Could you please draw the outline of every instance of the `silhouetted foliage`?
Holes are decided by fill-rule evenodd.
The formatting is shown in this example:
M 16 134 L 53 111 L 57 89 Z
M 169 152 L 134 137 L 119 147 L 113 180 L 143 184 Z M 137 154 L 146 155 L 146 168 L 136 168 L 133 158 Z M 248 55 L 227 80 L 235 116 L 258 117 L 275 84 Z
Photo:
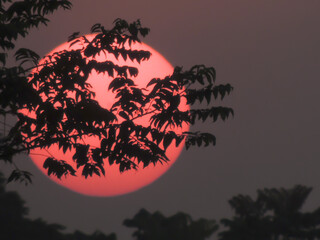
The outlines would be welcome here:
M 216 141 L 214 134 L 199 131 L 178 133 L 175 128 L 181 128 L 183 124 L 193 125 L 199 122 L 211 121 L 215 122 L 220 118 L 224 121 L 234 112 L 231 108 L 219 106 L 197 107 L 204 102 L 210 104 L 218 99 L 222 99 L 233 90 L 230 84 L 222 85 L 215 85 L 216 74 L 214 68 L 196 64 L 187 71 L 177 66 L 172 74 L 162 79 L 153 78 L 143 89 L 139 88 L 131 78 L 139 74 L 138 68 L 128 66 L 120 66 L 109 60 L 100 62 L 94 58 L 98 55 L 110 55 L 139 62 L 150 59 L 150 52 L 141 50 L 132 50 L 129 46 L 148 34 L 149 29 L 142 26 L 139 20 L 129 23 L 121 19 L 116 19 L 112 28 L 108 30 L 96 23 L 91 30 L 95 35 L 92 41 L 76 32 L 69 37 L 70 44 L 78 47 L 74 50 L 65 50 L 46 56 L 39 65 L 39 57 L 35 52 L 25 48 L 18 49 L 14 54 L 19 65 L 14 67 L 6 67 L 6 53 L 1 53 L 2 65 L 0 69 L 0 95 L 1 113 L 5 120 L 7 115 L 17 116 L 18 120 L 15 125 L 6 131 L 6 122 L 4 121 L 4 135 L 0 140 L 0 159 L 12 163 L 14 154 L 27 153 L 32 149 L 41 148 L 47 149 L 53 145 L 58 145 L 63 152 L 74 149 L 75 153 L 73 159 L 77 165 L 76 170 L 63 159 L 56 159 L 54 155 L 48 156 L 43 165 L 47 172 L 60 178 L 67 175 L 75 175 L 80 169 L 82 176 L 105 175 L 106 165 L 118 164 L 120 172 L 132 169 L 137 169 L 140 163 L 143 167 L 169 161 L 165 151 L 171 144 L 180 145 L 185 139 L 186 147 L 215 145 Z M 72 5 L 67 1 L 24 1 L 10 5 L 8 9 L 1 5 L 2 16 L 0 27 L 5 27 L 8 21 L 15 29 L 2 32 L 2 50 L 14 49 L 13 41 L 19 36 L 25 37 L 29 28 L 47 22 L 44 16 L 60 7 L 68 8 Z M 114 78 L 109 84 L 108 89 L 116 94 L 116 100 L 110 108 L 103 108 L 94 98 L 95 94 L 87 80 L 92 72 L 102 73 Z M 84 140 L 87 136 L 99 138 L 100 146 L 88 146 Z M 30 176 L 17 169 L 8 180 L 15 180 L 21 177 L 28 180 Z M 26 23 L 27 28 L 14 23 L 32 18 L 32 14 L 41 15 L 37 19 Z M 149 126 L 139 125 L 136 120 L 145 116 L 150 116 Z M 188 110 L 181 110 L 181 104 L 185 100 L 192 108 Z M 34 113 L 34 116 L 24 114 L 21 109 Z
M 233 239 L 246 240 L 262 240 L 283 239 L 288 240 L 301 239 L 320 239 L 320 207 L 312 212 L 302 213 L 301 209 L 312 189 L 308 187 L 298 185 L 290 189 L 276 188 L 268 189 L 258 190 L 258 195 L 255 201 L 250 196 L 240 195 L 233 197 L 229 202 L 231 206 L 234 210 L 236 215 L 230 219 L 222 219 L 221 222 L 227 229 L 219 234 L 221 240 L 229 240 Z
M 61 231 L 66 228 L 58 224 L 49 224 L 41 219 L 32 220 L 27 218 L 28 209 L 25 206 L 24 202 L 16 192 L 6 191 L 5 186 L 5 180 L 2 174 L 0 172 L 0 239 L 3 240 L 116 240 L 116 235 L 113 233 L 109 235 L 106 235 L 98 231 L 90 235 L 85 234 L 79 231 L 76 231 L 71 234 L 66 234 Z
M 163 216 L 160 212 L 156 212 L 152 214 L 142 208 L 132 219 L 126 219 L 124 222 L 124 226 L 136 228 L 136 230 L 133 234 L 133 237 L 137 240 L 159 240 L 168 239 L 177 240 L 203 240 L 209 237 L 218 230 L 218 226 L 214 220 L 198 219 L 200 220 L 195 221 L 188 215 L 184 213 L 178 213 L 170 217 Z
M 54 0 L 50 1 L 34 0 L 17 1 L 7 0 L 0 0 L 0 106 L 1 104 L 0 113 L 3 117 L 3 130 L 0 136 L 0 160 L 7 162 L 13 163 L 12 157 L 19 152 L 16 148 L 20 147 L 24 144 L 17 134 L 18 129 L 17 126 L 12 127 L 7 121 L 7 117 L 17 117 L 19 109 L 34 98 L 37 93 L 28 84 L 28 73 L 30 69 L 24 67 L 20 64 L 26 64 L 29 60 L 33 65 L 37 64 L 39 57 L 34 51 L 24 48 L 19 49 L 15 51 L 16 60 L 22 62 L 14 66 L 6 66 L 9 51 L 15 50 L 15 41 L 19 38 L 23 38 L 27 36 L 30 30 L 43 24 L 46 25 L 49 21 L 47 16 L 59 9 L 70 9 L 72 5 L 70 1 L 64 0 Z M 21 170 L 14 165 L 16 168 L 8 180 L 18 180 L 26 182 L 31 182 L 30 173 Z M 28 146 L 25 146 L 26 152 L 28 152 Z
M 232 198 L 229 202 L 235 212 L 235 216 L 231 218 L 225 218 L 220 221 L 223 226 L 222 230 L 216 238 L 222 240 L 314 240 L 320 239 L 320 208 L 310 212 L 301 212 L 301 209 L 312 189 L 308 187 L 298 185 L 290 189 L 276 188 L 259 190 L 256 199 L 252 199 L 250 196 L 242 195 L 238 195 Z M 78 231 L 71 233 L 64 233 L 65 226 L 57 224 L 49 224 L 41 219 L 32 220 L 27 218 L 28 208 L 25 207 L 25 203 L 18 194 L 14 192 L 6 191 L 5 186 L 5 179 L 0 172 L 0 240 L 44 240 L 117 240 L 115 233 L 107 235 L 99 231 L 89 234 Z M 218 224 L 213 220 L 204 219 L 194 220 L 187 214 L 181 212 L 167 218 L 159 212 L 151 213 L 142 208 L 133 218 L 124 220 L 123 224 L 127 227 L 134 228 L 133 238 L 137 240 L 203 240 L 213 236 L 218 231 Z
M 115 234 L 113 233 L 109 235 L 106 235 L 99 231 L 97 231 L 90 235 L 85 234 L 79 231 L 76 231 L 72 234 L 67 234 L 66 236 L 66 240 L 117 240 L 117 238 Z

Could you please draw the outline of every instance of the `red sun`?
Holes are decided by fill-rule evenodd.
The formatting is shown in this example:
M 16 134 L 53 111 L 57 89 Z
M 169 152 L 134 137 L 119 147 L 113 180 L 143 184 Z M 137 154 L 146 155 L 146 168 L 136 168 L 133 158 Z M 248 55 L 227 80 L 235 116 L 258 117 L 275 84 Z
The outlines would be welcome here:
M 56 176 L 50 176 L 49 178 L 58 184 L 71 190 L 81 194 L 95 196 L 114 196 L 129 193 L 137 190 L 152 183 L 167 171 L 177 159 L 184 145 L 183 143 L 176 147 L 174 143 L 167 148 L 167 155 L 170 160 L 168 163 L 158 164 L 155 166 L 151 164 L 144 169 L 140 164 L 138 170 L 131 170 L 120 173 L 118 164 L 110 165 L 106 163 L 105 168 L 106 172 L 105 176 L 95 176 L 86 178 L 78 172 L 76 177 L 72 176 L 63 177 L 60 181 Z M 107 56 L 108 59 L 119 65 L 128 65 L 138 68 L 139 72 L 138 77 L 132 78 L 139 87 L 145 88 L 148 82 L 153 78 L 162 78 L 173 73 L 173 66 L 158 52 L 146 44 L 142 43 L 134 43 L 130 48 L 134 50 L 145 50 L 151 52 L 151 56 L 149 60 L 143 61 L 140 64 L 135 61 L 133 62 L 129 60 L 125 61 L 121 57 L 117 60 L 111 55 Z M 113 104 L 115 95 L 110 91 L 108 91 L 108 86 L 112 78 L 105 74 L 90 73 L 89 82 L 92 86 L 93 90 L 96 94 L 95 98 L 102 107 L 108 108 Z M 68 151 L 64 154 L 57 146 L 53 146 L 46 150 L 35 149 L 30 152 L 30 157 L 37 167 L 47 176 L 46 170 L 43 167 L 43 163 L 46 157 L 42 155 L 48 155 L 48 151 L 58 159 L 64 159 L 76 170 L 76 163 L 71 159 L 75 151 Z M 76 44 L 69 48 L 69 43 L 65 43 L 52 50 L 49 54 L 64 50 L 77 49 Z M 97 139 L 91 138 L 87 138 L 85 143 L 95 146 L 99 145 Z M 140 125 L 149 126 L 149 116 L 138 121 Z M 182 129 L 172 129 L 178 132 L 188 131 L 189 125 L 183 125 Z M 181 103 L 179 109 L 185 111 L 190 107 L 185 103 Z M 107 58 L 103 55 L 96 57 L 96 61 L 102 61 Z M 85 36 L 90 40 L 93 36 L 89 35 Z

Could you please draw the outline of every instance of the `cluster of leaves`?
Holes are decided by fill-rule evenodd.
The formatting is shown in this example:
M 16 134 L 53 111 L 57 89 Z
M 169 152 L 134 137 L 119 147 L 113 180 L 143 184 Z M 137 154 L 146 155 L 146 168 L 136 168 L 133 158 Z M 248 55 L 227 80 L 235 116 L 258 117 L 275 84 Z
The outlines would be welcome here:
M 30 172 L 24 171 L 17 168 L 18 169 L 13 170 L 10 176 L 7 181 L 9 182 L 14 181 L 18 181 L 23 182 L 27 185 L 28 183 L 32 183 L 32 178 L 31 180 L 32 174 Z
M 42 24 L 46 25 L 49 21 L 46 15 L 51 14 L 60 8 L 66 9 L 70 9 L 72 5 L 70 1 L 64 0 L 52 0 L 48 1 L 38 0 L 16 1 L 15 0 L 12 4 L 12 0 L 0 0 L 0 46 L 3 50 L 14 49 L 15 47 L 14 41 L 18 39 L 18 37 L 26 37 L 28 33 L 31 28 L 37 27 Z M 3 51 L 0 55 L 0 62 L 5 65 L 7 56 Z
M 44 164 L 49 173 L 60 177 L 70 174 L 74 176 L 79 168 L 83 176 L 105 175 L 105 164 L 118 164 L 120 172 L 148 165 L 167 162 L 166 150 L 172 144 L 178 145 L 185 141 L 187 147 L 216 144 L 215 136 L 210 133 L 192 132 L 180 132 L 176 130 L 186 125 L 193 125 L 198 121 L 204 122 L 210 119 L 214 122 L 219 118 L 224 120 L 234 113 L 231 108 L 218 106 L 194 109 L 205 98 L 208 104 L 219 98 L 223 99 L 233 88 L 229 85 L 215 85 L 215 70 L 199 64 L 186 71 L 177 66 L 173 73 L 163 79 L 151 79 L 145 88 L 138 87 L 133 80 L 139 73 L 137 68 L 125 65 L 121 66 L 109 60 L 97 61 L 96 55 L 112 55 L 116 58 L 140 62 L 150 59 L 150 52 L 141 50 L 132 50 L 131 45 L 137 42 L 149 32 L 148 28 L 142 27 L 139 20 L 130 23 L 118 18 L 109 31 L 99 24 L 95 24 L 90 31 L 96 35 L 91 39 L 76 32 L 68 38 L 73 50 L 65 50 L 48 55 L 38 63 L 39 57 L 33 51 L 23 48 L 16 51 L 16 60 L 21 63 L 18 68 L 1 68 L 0 97 L 1 111 L 4 116 L 9 113 L 18 116 L 18 121 L 3 138 L 1 142 L 0 158 L 12 163 L 12 157 L 16 154 L 38 148 L 46 149 L 55 144 L 63 151 L 75 150 L 73 158 L 78 169 L 74 169 L 63 159 L 56 159 L 54 155 L 48 156 Z M 87 80 L 92 72 L 107 74 L 113 79 L 109 84 L 108 90 L 115 93 L 116 100 L 110 108 L 103 108 L 95 99 L 95 94 Z M 90 146 L 84 142 L 87 137 L 99 139 L 100 146 Z M 39 14 L 47 14 L 42 5 L 35 3 L 39 9 L 31 8 L 26 14 L 35 11 Z M 151 120 L 145 127 L 135 121 L 147 116 Z M 14 16 L 11 12 L 20 8 L 13 4 L 6 13 L 7 17 Z M 65 8 L 69 6 L 66 1 L 52 1 Z M 191 110 L 182 109 L 183 101 L 192 106 Z M 24 1 L 24 5 L 30 2 Z M 32 65 L 31 69 L 26 67 Z
M 50 1 L 34 0 L 17 1 L 5 0 L 0 0 L 0 107 L 0 115 L 3 116 L 3 131 L 0 135 L 0 160 L 7 161 L 12 163 L 12 157 L 21 151 L 16 147 L 24 145 L 27 152 L 28 148 L 15 132 L 19 130 L 18 126 L 13 127 L 6 122 L 7 117 L 17 117 L 19 108 L 20 109 L 27 104 L 28 106 L 34 99 L 39 98 L 36 91 L 28 84 L 27 75 L 30 69 L 26 68 L 21 65 L 30 62 L 34 66 L 38 63 L 39 57 L 36 53 L 31 50 L 25 48 L 21 48 L 15 51 L 16 60 L 22 62 L 14 66 L 6 67 L 9 51 L 14 51 L 15 47 L 15 41 L 19 38 L 23 38 L 27 36 L 30 30 L 43 24 L 45 25 L 49 22 L 47 15 L 51 14 L 59 9 L 70 9 L 72 5 L 70 1 L 64 0 L 54 0 Z M 9 180 L 19 180 L 31 182 L 30 174 L 20 170 L 16 167 Z
M 49 20 L 46 16 L 61 8 L 64 9 L 70 9 L 72 5 L 70 1 L 64 0 L 54 0 L 50 1 L 34 0 L 16 1 L 12 2 L 11 0 L 0 0 L 0 82 L 0 95 L 1 115 L 12 114 L 16 115 L 18 109 L 35 97 L 37 93 L 27 84 L 26 75 L 29 69 L 24 69 L 21 65 L 10 67 L 6 67 L 6 64 L 8 56 L 8 51 L 15 49 L 15 41 L 20 37 L 26 37 L 31 28 L 37 27 L 42 24 L 47 24 Z M 33 65 L 37 64 L 39 57 L 36 53 L 28 49 L 22 48 L 15 51 L 16 60 L 21 61 L 22 64 L 29 60 Z
M 219 234 L 222 240 L 240 239 L 247 240 L 293 239 L 320 239 L 320 207 L 312 212 L 302 213 L 301 209 L 312 189 L 308 187 L 298 185 L 290 189 L 286 189 L 282 188 L 278 189 L 273 188 L 269 189 L 258 190 L 257 198 L 255 200 L 246 195 L 239 195 L 232 198 L 229 202 L 236 214 L 232 219 L 222 219 L 221 222 L 227 229 Z

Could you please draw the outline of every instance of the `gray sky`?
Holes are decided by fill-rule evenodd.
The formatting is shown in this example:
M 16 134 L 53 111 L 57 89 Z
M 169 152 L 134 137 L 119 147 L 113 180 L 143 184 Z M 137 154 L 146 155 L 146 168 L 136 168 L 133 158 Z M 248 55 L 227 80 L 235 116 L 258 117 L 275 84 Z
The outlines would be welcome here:
M 312 0 L 303 1 L 299 0 L 227 0 L 223 1 L 211 0 L 166 0 L 158 1 L 138 0 L 134 1 L 78 0 L 71 11 L 61 11 L 52 16 L 50 25 L 32 32 L 26 40 L 18 42 L 21 46 L 30 48 L 43 55 L 66 40 L 68 36 L 77 31 L 87 33 L 92 25 L 98 22 L 110 27 L 113 20 L 120 17 L 130 21 L 140 18 L 143 24 L 151 28 L 150 34 L 144 41 L 161 53 L 174 65 L 189 67 L 196 64 L 204 64 L 215 67 L 217 71 L 217 83 L 231 83 L 235 89 L 231 96 L 224 100 L 222 104 L 234 107 L 235 117 L 223 123 L 201 125 L 200 129 L 214 133 L 217 138 L 217 146 L 213 148 L 196 148 L 182 153 L 178 160 L 169 171 L 154 183 L 134 193 L 112 198 L 97 198 L 80 195 L 63 188 L 52 182 L 42 174 L 31 164 L 29 159 L 22 159 L 20 164 L 34 173 L 34 184 L 28 187 L 11 183 L 8 188 L 18 190 L 30 208 L 30 217 L 35 218 L 40 217 L 49 222 L 56 222 L 67 226 L 69 230 L 78 229 L 89 233 L 99 229 L 106 233 L 116 232 L 120 240 L 128 237 L 130 232 L 121 226 L 124 218 L 131 218 L 142 207 L 150 211 L 158 210 L 168 216 L 180 211 L 191 214 L 195 218 L 203 217 L 217 219 L 231 215 L 227 200 L 237 194 L 254 194 L 257 188 L 272 187 L 291 187 L 297 183 L 315 187 L 306 206 L 307 210 L 319 206 L 320 198 L 319 179 L 320 133 L 319 129 L 320 115 L 319 107 L 320 67 L 320 40 L 319 21 L 320 1 Z

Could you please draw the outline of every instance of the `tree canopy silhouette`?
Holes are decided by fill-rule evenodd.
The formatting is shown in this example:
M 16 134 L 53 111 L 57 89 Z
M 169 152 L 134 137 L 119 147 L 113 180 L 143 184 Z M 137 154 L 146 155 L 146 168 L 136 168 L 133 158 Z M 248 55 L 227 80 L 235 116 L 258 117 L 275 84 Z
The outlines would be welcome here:
M 2 16 L 0 20 L 1 35 L 0 46 L 5 52 L 1 53 L 0 84 L 0 92 L 1 114 L 4 118 L 3 126 L 3 135 L 0 140 L 0 159 L 10 163 L 14 163 L 13 156 L 38 148 L 47 149 L 53 145 L 58 145 L 63 152 L 74 149 L 73 159 L 77 166 L 75 170 L 65 159 L 57 159 L 53 156 L 48 156 L 42 165 L 49 173 L 59 177 L 73 175 L 80 171 L 83 176 L 104 175 L 107 165 L 118 164 L 120 172 L 137 168 L 140 163 L 144 168 L 150 164 L 163 163 L 169 161 L 165 150 L 172 144 L 179 145 L 185 141 L 186 147 L 215 145 L 216 139 L 212 133 L 196 131 L 178 133 L 173 129 L 181 128 L 183 124 L 194 125 L 198 122 L 225 120 L 234 113 L 231 108 L 213 105 L 215 100 L 222 99 L 233 90 L 230 84 L 216 84 L 216 73 L 214 68 L 196 64 L 188 70 L 176 66 L 172 74 L 162 79 L 154 78 L 142 89 L 137 87 L 132 77 L 139 75 L 138 69 L 129 65 L 120 66 L 109 60 L 97 61 L 95 57 L 103 54 L 139 62 L 148 61 L 151 52 L 140 50 L 131 50 L 131 44 L 137 42 L 148 34 L 149 29 L 142 26 L 139 20 L 130 23 L 121 19 L 116 19 L 112 28 L 108 30 L 100 24 L 95 24 L 90 31 L 96 35 L 92 41 L 76 32 L 69 37 L 70 45 L 78 45 L 77 49 L 60 51 L 46 56 L 39 66 L 39 56 L 31 49 L 21 48 L 15 51 L 15 58 L 19 65 L 12 67 L 6 67 L 7 50 L 15 48 L 14 40 L 27 34 L 29 29 L 47 21 L 45 16 L 59 8 L 69 9 L 72 4 L 68 1 L 33 1 L 15 2 L 7 8 L 3 5 L 6 1 L 1 1 Z M 87 80 L 93 71 L 113 77 L 108 89 L 116 94 L 116 100 L 110 108 L 103 108 L 94 98 L 95 94 Z M 8 180 L 30 179 L 29 174 L 16 168 Z M 91 146 L 82 141 L 87 136 L 99 138 L 100 146 Z M 150 116 L 149 126 L 143 126 L 135 121 L 145 116 Z M 8 115 L 17 117 L 17 122 L 9 128 L 6 121 Z M 184 100 L 191 106 L 191 110 L 181 110 L 180 105 Z M 34 116 L 26 115 L 24 111 L 32 112 Z M 204 108 L 198 105 L 202 103 L 208 103 Z
M 38 219 L 32 220 L 27 217 L 28 209 L 25 205 L 25 202 L 21 198 L 18 193 L 5 190 L 5 179 L 0 171 L 0 239 L 5 240 L 76 240 L 116 240 L 116 235 L 113 233 L 106 235 L 98 231 L 97 231 L 90 235 L 84 233 L 80 231 L 76 231 L 73 233 L 62 233 L 65 227 L 59 224 L 49 224 L 42 219 Z
M 277 188 L 258 190 L 258 194 L 255 200 L 249 196 L 243 195 L 239 195 L 232 198 L 229 202 L 236 214 L 232 219 L 222 219 L 221 222 L 227 229 L 219 234 L 221 240 L 229 240 L 233 239 L 246 240 L 258 240 L 283 239 L 292 240 L 297 239 L 301 240 L 320 239 L 320 207 L 311 212 L 301 212 L 302 207 L 313 188 L 297 185 L 291 189 Z
M 320 239 L 320 208 L 307 212 L 302 212 L 301 210 L 312 189 L 309 187 L 298 185 L 288 189 L 277 188 L 258 190 L 258 196 L 254 199 L 249 196 L 240 194 L 232 198 L 229 203 L 235 212 L 235 216 L 228 218 L 223 218 L 220 222 L 223 226 L 221 231 L 218 232 L 219 224 L 214 220 L 210 220 L 202 218 L 195 220 L 188 214 L 180 212 L 168 217 L 165 216 L 159 211 L 152 213 L 142 208 L 135 216 L 124 220 L 123 225 L 134 229 L 132 237 L 137 240 L 161 240 L 165 239 L 182 240 L 203 240 L 214 237 L 214 239 L 225 240 L 233 240 L 235 239 L 244 240 L 315 240 Z M 113 233 L 106 235 L 100 231 L 96 231 L 91 234 L 86 234 L 78 230 L 72 233 L 64 233 L 65 227 L 59 224 L 50 224 L 42 219 L 38 219 L 32 220 L 27 217 L 28 209 L 19 194 L 5 189 L 5 179 L 0 171 L 0 239 L 29 240 L 47 239 L 58 240 L 117 240 L 116 235 Z
M 195 221 L 188 215 L 184 213 L 178 213 L 172 216 L 168 217 L 163 216 L 160 212 L 156 212 L 152 214 L 145 209 L 141 209 L 132 219 L 127 219 L 124 221 L 124 225 L 132 228 L 136 228 L 136 231 L 134 231 L 133 236 L 136 240 L 161 240 L 165 239 L 184 240 L 205 240 L 218 230 L 218 225 L 214 220 L 200 219 Z

